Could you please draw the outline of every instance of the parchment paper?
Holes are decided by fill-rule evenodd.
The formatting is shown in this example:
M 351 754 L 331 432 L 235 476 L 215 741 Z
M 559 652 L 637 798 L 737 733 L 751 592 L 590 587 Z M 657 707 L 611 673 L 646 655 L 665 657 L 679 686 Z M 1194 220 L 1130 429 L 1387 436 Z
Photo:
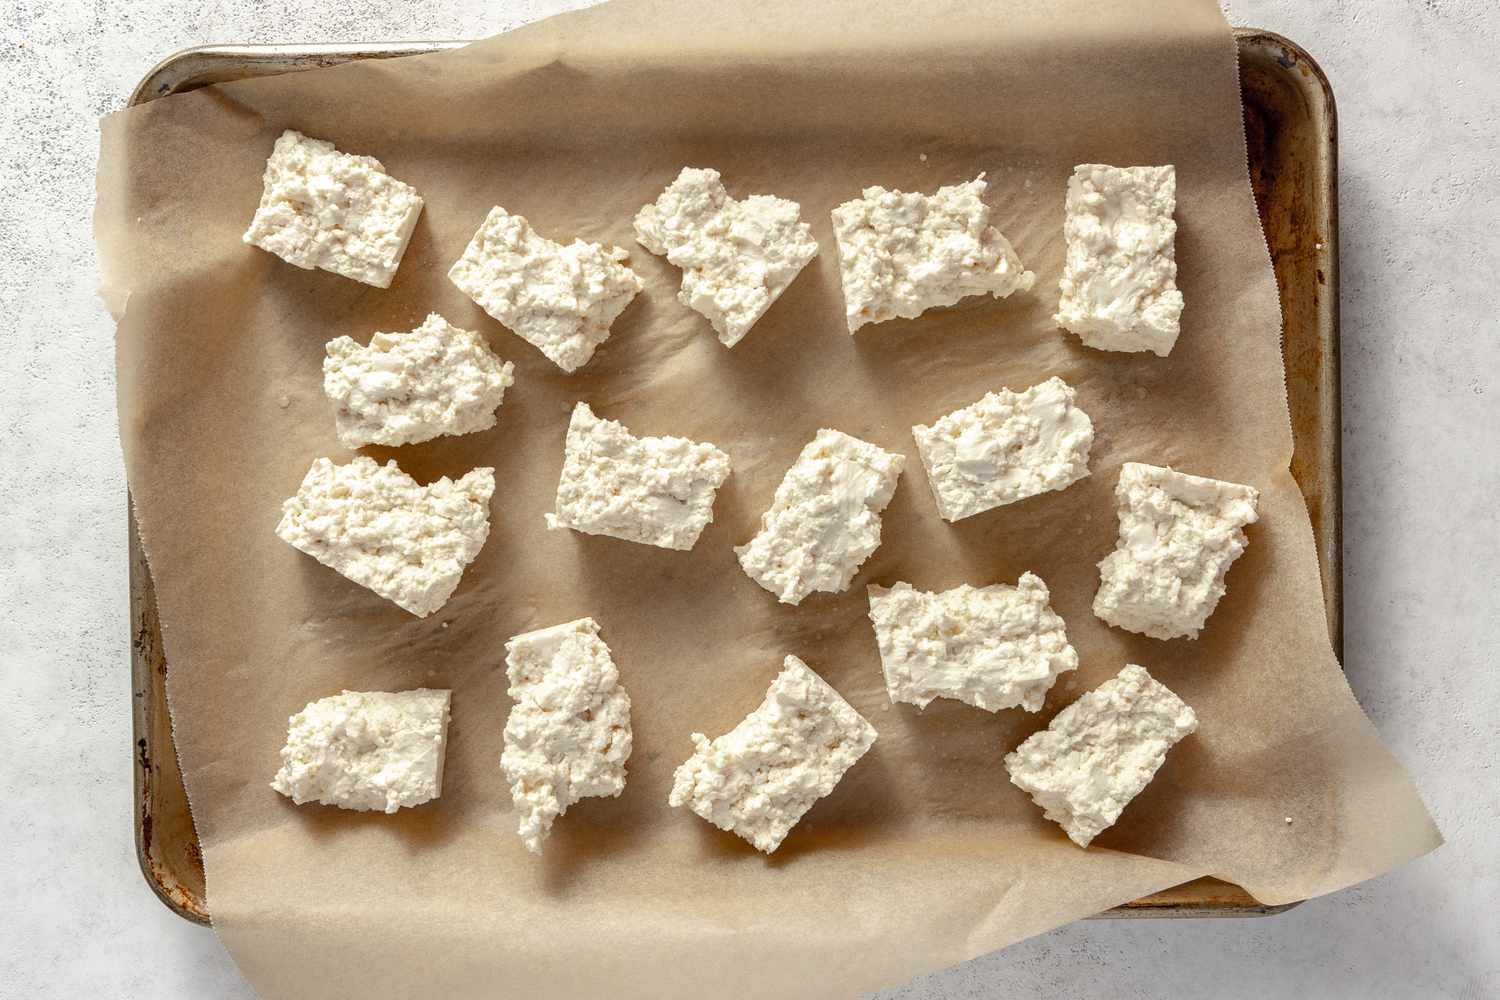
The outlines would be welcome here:
M 104 121 L 98 218 L 108 298 L 118 317 L 119 417 L 129 480 L 160 599 L 178 749 L 204 850 L 210 905 L 219 933 L 254 985 L 267 996 L 846 996 L 933 969 L 1207 872 L 1238 882 L 1269 904 L 1330 891 L 1387 870 L 1440 842 L 1415 790 L 1354 702 L 1328 642 L 1308 515 L 1292 478 L 1275 285 L 1247 181 L 1234 43 L 1212 0 L 1156 2 L 903 3 L 623 0 L 448 53 L 219 86 L 126 111 Z M 319 455 L 346 461 L 319 381 L 325 340 L 415 327 L 430 309 L 485 336 L 518 370 L 494 431 L 373 453 L 424 480 L 485 464 L 498 470 L 490 539 L 447 608 L 419 621 L 275 539 L 280 504 Z M 515 633 L 585 615 L 598 618 L 634 702 L 635 751 L 624 796 L 574 805 L 538 860 L 522 850 L 498 761 L 507 711 L 502 642 Z M 1045 578 L 1082 659 L 1035 715 L 938 701 L 924 712 L 887 703 L 864 587 L 904 580 L 927 589 L 1014 580 L 1027 569 Z M 878 744 L 770 859 L 664 801 L 692 730 L 721 734 L 755 705 L 786 652 L 802 656 L 875 724 Z M 844 333 L 829 210 L 870 183 L 927 191 L 987 172 L 996 221 L 1039 277 L 1035 291 Z M 1177 164 L 1183 333 L 1170 358 L 1093 352 L 1054 328 L 1065 179 L 1078 161 Z M 1107 628 L 1089 613 L 1099 559 L 1114 546 L 1113 484 L 1128 459 L 1257 485 L 1262 517 L 1201 640 L 1162 642 Z M 1197 709 L 1202 725 L 1092 850 L 1079 851 L 1005 778 L 1001 755 L 1127 661 L 1143 664 Z M 674 300 L 680 272 L 633 244 L 630 220 L 686 164 L 718 167 L 736 196 L 765 191 L 800 201 L 822 252 L 737 348 L 725 351 L 703 319 Z M 414 240 L 389 291 L 290 266 L 241 242 L 273 139 L 288 126 L 379 158 L 427 199 Z M 291 712 L 338 689 L 401 689 L 421 685 L 453 688 L 453 727 L 442 799 L 392 817 L 295 806 L 268 789 Z M 625 245 L 648 286 L 586 369 L 568 377 L 458 293 L 445 273 L 492 204 L 526 215 L 543 234 Z M 880 547 L 848 592 L 783 607 L 740 572 L 730 547 L 749 538 L 786 467 L 819 426 L 833 426 L 909 456 Z M 690 554 L 545 529 L 570 406 L 579 398 L 640 434 L 676 434 L 719 444 L 735 463 L 710 527 Z M 952 525 L 939 520 L 908 430 L 1001 386 L 1021 389 L 1054 374 L 1075 386 L 1098 431 L 1087 481 Z

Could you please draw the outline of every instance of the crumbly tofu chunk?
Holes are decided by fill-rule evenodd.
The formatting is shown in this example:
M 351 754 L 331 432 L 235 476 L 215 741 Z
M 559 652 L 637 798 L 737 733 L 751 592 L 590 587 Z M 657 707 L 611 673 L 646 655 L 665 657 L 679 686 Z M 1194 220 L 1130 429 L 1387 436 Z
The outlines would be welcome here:
M 711 741 L 702 733 L 691 734 L 697 751 L 675 771 L 669 805 L 687 808 L 719 828 L 737 834 L 763 852 L 772 853 L 815 802 L 830 793 L 848 769 L 861 758 L 877 738 L 875 728 L 799 658 L 788 655 L 760 706 L 729 732 Z
M 1168 750 L 1198 727 L 1194 711 L 1140 666 L 1128 665 L 1116 676 L 1062 710 L 1046 729 L 1034 734 L 1004 758 L 1012 783 L 1028 793 L 1049 820 L 1059 823 L 1074 842 L 1085 849 L 1094 837 L 1113 824 L 1130 801 L 1145 788 L 1167 757 Z
M 1004 390 L 989 393 L 973 404 L 945 415 L 931 426 L 915 425 L 912 431 L 941 517 L 952 522 L 1047 491 L 1061 490 L 1088 475 L 1088 459 L 1093 440 L 1093 425 L 1088 415 L 1076 405 L 1076 391 L 1055 376 L 1020 393 Z
M 388 175 L 380 161 L 372 157 L 341 153 L 330 143 L 287 130 L 277 140 L 264 170 L 262 199 L 243 240 L 303 269 L 321 269 L 381 288 L 389 287 L 408 244 L 424 202 L 414 188 Z
M 489 502 L 494 490 L 493 468 L 475 468 L 455 482 L 445 477 L 423 487 L 391 461 L 382 467 L 366 455 L 340 466 L 323 457 L 313 463 L 294 497 L 286 499 L 276 533 L 282 540 L 360 585 L 421 618 L 441 608 L 457 586 L 465 568 L 476 557 L 489 533 Z
M 565 456 L 553 513 L 545 515 L 548 529 L 567 529 L 671 549 L 691 550 L 705 526 L 713 520 L 713 504 L 717 490 L 731 472 L 729 456 L 714 446 L 677 437 L 635 437 L 619 422 L 598 418 L 586 403 L 575 404 L 566 437 Z
M 620 684 L 617 668 L 593 618 L 583 619 L 515 636 L 506 643 L 509 694 L 515 702 L 505 727 L 501 764 L 518 814 L 519 834 L 528 851 L 539 854 L 556 818 L 585 796 L 614 797 L 622 793 L 626 778 L 625 764 L 633 748 L 629 696 Z
M 653 204 L 642 207 L 634 222 L 637 240 L 654 254 L 663 255 L 683 272 L 679 301 L 707 317 L 725 347 L 734 347 L 819 251 L 808 224 L 801 221 L 798 203 L 770 195 L 754 195 L 740 201 L 729 196 L 716 169 L 684 168 Z
M 565 372 L 573 372 L 589 361 L 598 346 L 609 337 L 611 325 L 643 287 L 643 282 L 624 262 L 629 258 L 625 249 L 577 240 L 565 246 L 537 234 L 525 218 L 494 207 L 460 258 L 449 271 L 450 280 L 492 317 L 538 349 Z
M 1179 334 L 1183 297 L 1176 285 L 1175 229 L 1176 180 L 1173 165 L 1120 168 L 1098 164 L 1077 165 L 1068 183 L 1064 229 L 1066 253 L 1057 323 L 1095 349 L 1128 352 L 1150 351 L 1161 357 L 1169 354 Z
M 1025 270 L 1010 243 L 990 222 L 990 209 L 981 199 L 988 186 L 982 173 L 971 182 L 939 188 L 935 194 L 909 193 L 874 186 L 864 189 L 862 197 L 839 205 L 832 213 L 849 331 L 895 318 L 914 318 L 929 309 L 953 305 L 965 297 L 988 294 L 998 299 L 1032 288 L 1036 275 Z
M 286 742 L 281 752 L 282 764 L 270 787 L 300 805 L 311 801 L 353 810 L 393 813 L 440 797 L 450 704 L 449 690 L 417 689 L 400 692 L 344 692 L 312 702 L 290 718 Z
M 936 697 L 952 698 L 988 711 L 1019 707 L 1034 713 L 1042 708 L 1046 694 L 1060 674 L 1078 667 L 1078 654 L 1068 642 L 1064 622 L 1049 606 L 1049 591 L 1042 579 L 1027 571 L 1014 587 L 997 584 L 979 588 L 966 585 L 939 593 L 919 592 L 903 581 L 890 588 L 868 587 L 869 613 L 877 639 L 888 692 L 892 703 L 904 702 L 924 708 Z
M 1102 581 L 1093 605 L 1094 614 L 1111 625 L 1156 638 L 1196 637 L 1225 591 L 1225 577 L 1230 566 L 1248 544 L 1243 528 L 1257 520 L 1258 490 L 1248 486 L 1180 473 L 1172 469 L 1128 462 L 1122 468 L 1115 492 L 1119 521 L 1118 548 L 1099 563 Z
M 890 502 L 906 458 L 836 430 L 822 429 L 800 454 L 776 490 L 771 507 L 762 515 L 758 534 L 735 550 L 744 572 L 783 603 L 797 604 L 812 591 L 839 592 L 848 588 L 857 570 L 881 543 L 881 513 Z
M 367 348 L 345 335 L 328 342 L 323 367 L 325 393 L 334 405 L 339 442 L 352 449 L 372 444 L 394 446 L 426 441 L 442 435 L 460 435 L 493 428 L 506 388 L 513 384 L 513 365 L 496 357 L 478 334 L 451 326 L 443 317 L 433 312 L 415 330 L 399 333 L 376 332 Z

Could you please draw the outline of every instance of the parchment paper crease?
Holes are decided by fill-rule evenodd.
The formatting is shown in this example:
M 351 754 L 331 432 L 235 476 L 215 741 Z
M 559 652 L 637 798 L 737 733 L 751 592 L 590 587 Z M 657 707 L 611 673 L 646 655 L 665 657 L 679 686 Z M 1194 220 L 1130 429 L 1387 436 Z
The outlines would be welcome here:
M 1293 480 L 1275 288 L 1247 180 L 1233 38 L 1212 1 L 979 3 L 621 0 L 447 53 L 212 87 L 114 115 L 104 122 L 98 218 L 107 296 L 118 316 L 119 417 L 128 475 L 162 610 L 176 738 L 203 845 L 214 924 L 253 984 L 267 996 L 844 997 L 945 965 L 1207 872 L 1238 882 L 1269 904 L 1324 893 L 1383 872 L 1440 842 L 1417 794 L 1351 697 L 1327 637 L 1309 521 Z M 345 460 L 319 380 L 325 340 L 415 327 L 430 309 L 485 336 L 518 370 L 494 431 L 374 453 L 424 480 L 492 464 L 499 480 L 490 540 L 443 612 L 419 621 L 276 540 L 279 506 L 318 455 Z M 865 584 L 907 580 L 924 589 L 1013 580 L 1027 569 L 1046 579 L 1083 664 L 1053 689 L 1043 714 L 987 713 L 942 700 L 923 712 L 889 706 L 866 613 Z M 537 860 L 520 845 L 498 761 L 507 710 L 502 643 L 511 634 L 584 615 L 598 618 L 635 705 L 635 751 L 624 796 L 574 806 Z M 754 706 L 786 652 L 802 656 L 877 726 L 878 744 L 770 859 L 664 802 L 692 730 L 722 733 Z M 926 191 L 987 172 L 996 221 L 1040 279 L 1033 292 L 844 333 L 829 209 L 871 183 Z M 1065 178 L 1079 161 L 1177 164 L 1184 330 L 1170 358 L 1092 352 L 1054 328 Z M 1200 641 L 1161 642 L 1106 628 L 1089 613 L 1099 560 L 1114 544 L 1112 486 L 1127 459 L 1258 485 L 1264 506 L 1225 598 Z M 1113 829 L 1083 853 L 1006 781 L 1001 755 L 1127 661 L 1143 664 L 1196 708 L 1202 723 Z M 629 221 L 686 164 L 717 167 L 736 196 L 765 191 L 800 201 L 823 251 L 737 348 L 725 351 L 702 318 L 675 301 L 679 271 L 635 246 Z M 389 291 L 294 268 L 241 243 L 273 139 L 288 126 L 377 158 L 427 199 L 417 233 Z M 268 788 L 290 713 L 329 692 L 451 685 L 454 721 L 442 799 L 393 817 L 293 806 Z M 542 234 L 626 245 L 648 286 L 589 366 L 568 377 L 458 293 L 445 272 L 493 204 L 526 215 Z M 880 547 L 847 593 L 783 607 L 740 572 L 730 547 L 748 539 L 787 465 L 819 426 L 833 426 L 909 456 Z M 542 528 L 560 470 L 567 413 L 578 398 L 641 434 L 680 434 L 727 449 L 735 468 L 698 547 L 688 554 Z M 1099 432 L 1087 481 L 949 526 L 937 517 L 908 429 L 1002 386 L 1021 389 L 1054 374 L 1073 384 Z

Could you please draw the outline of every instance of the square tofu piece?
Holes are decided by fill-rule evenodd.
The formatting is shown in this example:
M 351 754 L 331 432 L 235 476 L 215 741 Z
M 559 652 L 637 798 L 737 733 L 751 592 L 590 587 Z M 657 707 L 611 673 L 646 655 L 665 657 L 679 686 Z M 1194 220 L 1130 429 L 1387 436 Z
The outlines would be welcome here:
M 310 801 L 358 811 L 381 811 L 390 814 L 440 797 L 450 704 L 449 690 L 416 689 L 397 693 L 348 691 L 315 701 L 290 718 L 286 743 L 281 752 L 282 764 L 270 787 L 300 805 Z
M 1077 335 L 1084 344 L 1097 349 L 1127 352 L 1149 351 L 1166 357 L 1179 335 L 1183 298 L 1176 286 L 1174 209 L 1176 200 L 1175 168 L 1171 165 L 1121 168 L 1097 164 L 1078 165 L 1068 183 L 1064 229 L 1066 252 L 1057 324 Z
M 1015 587 L 996 584 L 980 588 L 965 585 L 940 593 L 919 592 L 903 581 L 891 589 L 869 586 L 869 616 L 874 626 L 891 703 L 905 702 L 924 708 L 936 697 L 952 698 L 988 711 L 1017 707 L 1038 712 L 1059 674 L 1077 668 L 1079 658 L 1067 639 L 1064 622 L 1049 606 L 1049 590 L 1038 576 L 1024 572 Z
M 1020 393 L 1005 390 L 990 392 L 974 404 L 947 414 L 931 426 L 915 425 L 912 430 L 941 517 L 952 522 L 1045 492 L 1060 490 L 1088 475 L 1087 462 L 1094 437 L 1091 418 L 1075 405 L 1076 391 L 1055 376 Z
M 288 130 L 278 138 L 264 170 L 262 199 L 243 240 L 303 269 L 321 269 L 381 288 L 388 288 L 409 242 L 424 202 L 412 187 L 389 176 L 376 158 L 338 152 L 332 144 Z
M 738 343 L 819 250 L 808 224 L 800 220 L 800 206 L 795 202 L 768 195 L 754 195 L 740 201 L 729 196 L 716 170 L 685 168 L 652 204 L 641 208 L 634 223 L 638 241 L 654 254 L 663 255 L 683 272 L 679 301 L 706 316 L 726 348 Z
M 339 441 L 351 450 L 371 444 L 391 446 L 422 442 L 444 435 L 460 435 L 493 428 L 506 388 L 513 384 L 513 364 L 498 360 L 478 334 L 451 326 L 443 317 L 433 312 L 416 330 L 399 333 L 376 332 L 366 348 L 347 335 L 328 342 L 323 367 L 325 393 L 334 405 Z
M 857 570 L 881 543 L 881 513 L 890 502 L 906 458 L 836 430 L 822 429 L 802 451 L 776 490 L 771 507 L 762 515 L 758 533 L 746 544 L 735 548 L 744 572 L 783 603 L 797 604 L 812 591 L 840 592 L 848 588 Z
M 538 349 L 565 372 L 573 372 L 589 361 L 598 346 L 609 337 L 611 325 L 643 287 L 643 281 L 623 262 L 629 258 L 625 249 L 577 240 L 565 246 L 537 234 L 525 218 L 494 207 L 458 261 L 450 268 L 449 279 L 492 317 Z
M 1003 759 L 1013 784 L 1027 792 L 1049 820 L 1059 823 L 1072 841 L 1086 848 L 1094 837 L 1113 824 L 1130 801 L 1145 788 L 1167 757 L 1168 750 L 1198 727 L 1194 711 L 1140 666 L 1128 665 L 1116 676 L 1062 710 L 1046 729 L 1034 734 Z
M 830 793 L 848 769 L 861 758 L 877 738 L 875 728 L 800 659 L 789 654 L 760 706 L 729 732 L 711 741 L 702 733 L 691 734 L 697 751 L 675 770 L 669 805 L 688 808 L 719 828 L 737 834 L 763 852 L 772 853 L 815 802 Z
M 489 533 L 489 503 L 495 487 L 492 468 L 475 468 L 456 482 L 445 477 L 423 487 L 391 461 L 384 466 L 363 455 L 345 465 L 337 466 L 326 458 L 316 459 L 295 494 L 283 503 L 283 515 L 275 533 L 284 541 L 355 582 L 422 618 L 441 608 L 457 586 L 466 567 L 476 557 Z
M 676 437 L 634 437 L 621 423 L 597 417 L 586 403 L 576 403 L 567 432 L 564 462 L 553 513 L 545 516 L 549 529 L 563 528 L 676 550 L 691 550 L 705 526 L 712 521 L 715 493 L 730 473 L 730 458 L 715 446 Z
M 1258 491 L 1251 487 L 1138 463 L 1123 465 L 1115 492 L 1119 522 L 1118 548 L 1099 563 L 1101 582 L 1093 607 L 1095 615 L 1111 625 L 1156 638 L 1196 637 L 1225 591 L 1225 577 L 1230 566 L 1248 544 L 1243 528 L 1257 520 Z
M 990 209 L 981 199 L 988 186 L 982 173 L 970 182 L 940 188 L 934 195 L 896 191 L 874 186 L 864 189 L 862 196 L 832 210 L 848 327 L 851 334 L 864 325 L 899 318 L 915 318 L 928 309 L 953 305 L 965 297 L 988 294 L 998 299 L 1032 288 L 1036 275 L 1025 270 L 1008 240 L 990 223 Z
M 632 751 L 631 703 L 594 619 L 583 619 L 519 635 L 506 642 L 509 694 L 515 703 L 505 726 L 501 763 L 519 818 L 518 834 L 529 851 L 539 854 L 556 818 L 585 796 L 618 797 L 626 781 L 625 763 Z

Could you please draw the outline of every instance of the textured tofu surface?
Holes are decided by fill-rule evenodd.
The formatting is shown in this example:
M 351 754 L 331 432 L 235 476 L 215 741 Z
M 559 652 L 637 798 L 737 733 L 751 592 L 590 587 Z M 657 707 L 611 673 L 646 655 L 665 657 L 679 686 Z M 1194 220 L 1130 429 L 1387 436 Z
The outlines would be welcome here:
M 1039 576 L 1024 572 L 1015 587 L 997 584 L 979 588 L 967 585 L 939 593 L 920 592 L 902 581 L 891 588 L 868 587 L 869 616 L 873 624 L 890 700 L 925 707 L 937 697 L 951 698 L 988 711 L 1017 707 L 1033 712 L 1040 710 L 1058 675 L 1078 667 L 1078 655 L 1068 641 L 1063 620 L 1050 608 L 1048 588 Z
M 771 507 L 762 515 L 759 531 L 749 542 L 734 549 L 746 574 L 784 603 L 796 604 L 813 591 L 838 592 L 847 589 L 858 569 L 881 543 L 881 513 L 891 500 L 905 457 L 835 430 L 822 429 L 800 454 L 776 490 Z
M 669 262 L 683 270 L 679 301 L 707 317 L 725 347 L 736 345 L 819 251 L 808 224 L 801 221 L 798 203 L 771 195 L 754 195 L 739 201 L 729 196 L 716 169 L 684 168 L 653 204 L 642 207 L 634 222 L 638 241 L 653 253 L 666 256 Z
M 867 187 L 859 197 L 832 210 L 849 332 L 853 333 L 862 326 L 897 318 L 915 318 L 928 309 L 953 305 L 965 297 L 988 294 L 997 299 L 1032 288 L 1036 275 L 1025 270 L 1008 240 L 990 222 L 990 208 L 981 200 L 988 186 L 981 174 L 971 182 L 943 187 L 930 195 Z
M 735 833 L 765 853 L 772 853 L 815 802 L 830 793 L 848 769 L 863 756 L 876 739 L 876 730 L 832 688 L 795 656 L 788 656 L 760 706 L 729 732 L 711 741 L 702 733 L 691 734 L 697 751 L 675 771 L 669 805 L 687 808 L 721 829 Z
M 243 240 L 304 269 L 321 269 L 381 288 L 389 287 L 410 239 L 424 202 L 412 187 L 388 175 L 376 158 L 341 153 L 331 144 L 288 129 L 277 140 L 263 174 L 263 196 Z
M 495 206 L 449 273 L 450 280 L 492 317 L 531 344 L 565 372 L 573 372 L 590 360 L 598 346 L 609 337 L 611 325 L 643 287 L 643 281 L 623 262 L 629 258 L 625 249 L 575 239 L 570 245 L 559 244 L 535 232 L 525 218 Z
M 417 689 L 395 693 L 350 691 L 313 701 L 289 720 L 286 743 L 281 752 L 282 765 L 270 786 L 300 805 L 311 801 L 353 810 L 393 813 L 440 797 L 450 702 L 449 690 Z
M 501 763 L 518 816 L 518 832 L 528 851 L 539 854 L 556 818 L 583 797 L 614 797 L 622 793 L 626 778 L 625 764 L 632 750 L 630 702 L 608 648 L 593 618 L 583 619 L 515 636 L 505 644 L 509 694 L 514 702 L 504 730 L 504 747 Z
M 1117 820 L 1123 809 L 1153 778 L 1172 746 L 1198 728 L 1194 711 L 1140 666 L 1128 665 L 1116 676 L 1062 710 L 1046 729 L 1031 736 L 1004 759 L 1011 781 L 1030 795 L 1048 819 L 1060 824 L 1072 841 L 1083 847 Z
M 1119 522 L 1118 547 L 1100 562 L 1101 583 L 1093 604 L 1094 614 L 1111 625 L 1163 640 L 1184 636 L 1195 639 L 1226 590 L 1225 577 L 1231 565 L 1248 543 L 1243 528 L 1257 520 L 1258 490 L 1248 486 L 1180 473 L 1172 469 L 1128 462 L 1122 467 L 1115 493 Z
M 489 502 L 495 488 L 492 468 L 476 468 L 455 482 L 445 477 L 422 487 L 392 461 L 382 466 L 369 457 L 359 456 L 341 467 L 322 457 L 313 463 L 294 497 L 286 499 L 276 533 L 282 540 L 360 585 L 421 618 L 441 608 L 457 586 L 465 568 L 477 556 L 489 532 Z
M 1088 475 L 1088 459 L 1094 436 L 1091 418 L 1076 404 L 1076 391 L 1055 376 L 1020 393 L 1004 390 L 989 393 L 973 404 L 945 415 L 931 426 L 915 425 L 912 431 L 941 517 L 951 522 L 1048 491 L 1061 490 Z
M 1166 357 L 1178 338 L 1184 298 L 1176 286 L 1175 235 L 1176 177 L 1173 165 L 1119 168 L 1100 164 L 1077 165 L 1068 183 L 1064 229 L 1066 252 L 1056 323 L 1096 349 L 1131 352 L 1149 351 Z
M 453 327 L 441 316 L 433 312 L 414 331 L 395 333 L 376 332 L 366 348 L 344 335 L 325 345 L 324 391 L 334 406 L 339 442 L 352 449 L 372 444 L 391 446 L 423 442 L 442 435 L 460 435 L 493 428 L 506 388 L 513 384 L 513 365 L 496 357 L 477 333 Z
M 731 472 L 729 456 L 713 445 L 676 437 L 635 437 L 621 423 L 597 417 L 586 403 L 575 404 L 566 437 L 564 464 L 558 487 L 554 513 L 545 516 L 549 529 L 564 528 L 672 549 L 691 550 L 705 526 L 712 521 L 715 493 Z

